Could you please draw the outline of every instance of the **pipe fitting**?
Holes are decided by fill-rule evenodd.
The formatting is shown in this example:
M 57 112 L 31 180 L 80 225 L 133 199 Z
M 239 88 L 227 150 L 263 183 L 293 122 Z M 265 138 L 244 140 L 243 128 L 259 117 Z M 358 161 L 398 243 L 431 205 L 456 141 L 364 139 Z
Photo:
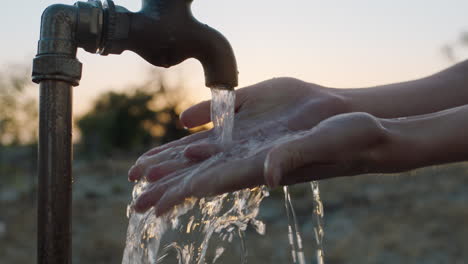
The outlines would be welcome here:
M 91 53 L 96 53 L 100 48 L 102 44 L 103 31 L 104 15 L 102 3 L 99 1 L 94 0 L 90 0 L 87 2 L 78 2 L 74 5 L 78 7 L 78 20 L 76 34 L 76 39 L 78 46 Z
M 112 0 L 105 0 L 103 4 L 105 19 L 105 30 L 103 34 L 103 40 L 102 45 L 98 53 L 104 56 L 111 54 L 120 54 L 127 49 L 127 43 L 129 38 L 130 28 L 130 18 L 131 12 L 125 8 L 120 6 L 116 6 Z
M 99 50 L 102 44 L 104 16 L 103 8 L 101 2 L 97 0 L 90 0 L 87 2 L 77 2 L 74 6 L 64 5 L 52 5 L 45 10 L 42 16 L 41 37 L 39 41 L 38 53 L 33 62 L 32 81 L 39 83 L 44 80 L 54 80 L 65 81 L 77 87 L 81 78 L 82 70 L 82 65 L 76 57 L 77 48 L 81 47 L 89 52 L 94 53 Z
M 82 64 L 76 59 L 77 45 L 75 38 L 75 31 L 78 21 L 77 17 L 78 10 L 75 6 L 61 5 L 57 4 L 49 7 L 45 10 L 42 16 L 41 35 L 38 46 L 38 52 L 36 57 L 33 62 L 32 80 L 37 83 L 46 80 L 52 80 L 65 81 L 77 87 L 81 78 L 82 68 Z
M 43 80 L 55 80 L 64 81 L 70 83 L 74 86 L 78 86 L 81 78 L 82 72 L 82 64 L 76 59 L 65 56 L 55 55 L 44 55 L 36 57 L 33 61 L 33 82 L 39 83 Z
M 77 23 L 77 8 L 74 6 L 59 4 L 49 6 L 43 13 L 41 20 L 41 33 L 38 45 L 38 55 L 47 54 L 63 54 L 69 56 L 76 56 L 77 44 L 74 38 L 75 34 L 75 30 Z

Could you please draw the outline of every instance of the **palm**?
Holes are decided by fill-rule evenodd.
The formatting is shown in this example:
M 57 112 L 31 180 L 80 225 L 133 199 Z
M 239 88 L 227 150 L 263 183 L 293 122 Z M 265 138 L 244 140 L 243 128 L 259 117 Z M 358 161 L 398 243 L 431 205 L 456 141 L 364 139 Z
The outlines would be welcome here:
M 234 136 L 238 139 L 247 138 L 253 133 L 266 132 L 273 126 L 277 127 L 281 126 L 288 130 L 304 130 L 312 127 L 321 121 L 331 116 L 345 112 L 345 106 L 342 100 L 337 96 L 332 94 L 325 88 L 290 78 L 278 78 L 267 81 L 245 88 L 236 91 L 237 98 L 236 105 Z M 205 124 L 210 121 L 210 102 L 206 101 L 187 110 L 181 117 L 182 122 L 188 127 L 192 127 Z
M 279 78 L 263 82 L 253 86 L 237 90 L 235 122 L 233 134 L 235 144 L 252 139 L 264 139 L 271 143 L 286 133 L 301 130 L 308 130 L 326 118 L 346 111 L 345 105 L 340 98 L 332 94 L 328 89 L 289 78 Z M 180 184 L 188 182 L 184 179 L 184 169 L 193 165 L 195 161 L 201 161 L 220 151 L 211 139 L 214 131 L 208 130 L 182 139 L 151 150 L 142 156 L 129 174 L 130 180 L 136 180 L 143 176 L 150 181 L 158 181 L 158 186 L 178 185 L 173 194 L 181 196 L 187 195 L 187 188 L 193 191 L 192 187 L 181 188 Z M 206 193 L 219 193 L 234 190 L 264 183 L 263 176 L 263 165 L 266 154 L 274 144 L 267 144 L 262 146 L 246 159 L 240 159 L 235 162 L 231 162 L 225 166 L 235 166 L 225 171 L 234 172 L 231 177 L 226 174 L 222 181 L 216 181 L 216 186 L 207 186 L 218 172 L 216 165 L 208 169 L 206 173 L 190 180 L 190 185 L 207 187 L 205 188 L 195 188 L 202 192 L 198 194 L 191 193 L 191 195 L 202 196 Z M 210 102 L 207 101 L 191 107 L 182 114 L 181 120 L 184 125 L 190 128 L 205 124 L 210 121 Z M 150 201 L 156 201 L 161 190 L 157 189 L 146 195 Z M 147 209 L 146 205 L 141 209 Z M 211 170 L 214 174 L 210 175 Z

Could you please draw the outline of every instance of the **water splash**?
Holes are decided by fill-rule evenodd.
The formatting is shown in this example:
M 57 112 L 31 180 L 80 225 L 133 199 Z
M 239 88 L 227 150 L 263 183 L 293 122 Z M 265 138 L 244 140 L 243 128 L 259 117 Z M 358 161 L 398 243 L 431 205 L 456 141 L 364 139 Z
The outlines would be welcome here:
M 132 209 L 132 205 L 128 205 L 127 214 L 129 221 L 126 245 L 122 264 L 157 264 L 170 263 L 189 264 L 193 263 L 202 264 L 224 263 L 223 257 L 230 253 L 239 257 L 239 263 L 246 263 L 248 250 L 245 245 L 245 231 L 249 225 L 259 234 L 265 234 L 265 224 L 256 218 L 258 214 L 261 201 L 270 194 L 265 186 L 199 199 L 193 198 L 187 199 L 184 203 L 175 207 L 168 213 L 161 217 L 156 217 L 153 207 L 144 214 L 136 214 Z M 234 92 L 222 89 L 212 89 L 213 98 L 211 111 L 216 139 L 225 146 L 225 151 L 203 162 L 186 169 L 182 172 L 188 177 L 192 177 L 221 161 L 251 157 L 267 150 L 274 145 L 280 144 L 301 136 L 301 132 L 295 134 L 273 120 L 268 128 L 268 134 L 261 131 L 252 135 L 242 144 L 233 144 L 234 110 L 235 96 Z M 291 245 L 293 262 L 299 264 L 306 264 L 301 236 L 288 187 L 284 187 L 286 211 L 289 223 L 289 240 Z M 317 260 L 317 264 L 323 264 L 323 251 L 322 246 L 323 230 L 322 225 L 323 209 L 320 199 L 317 182 L 311 183 L 314 199 L 314 216 Z M 132 195 L 134 201 L 146 190 L 151 187 L 151 183 L 142 180 L 135 185 Z M 176 158 L 183 158 L 183 155 L 177 155 Z
M 238 256 L 240 256 L 239 263 L 246 263 L 247 253 L 244 238 L 244 231 L 251 225 L 260 235 L 265 233 L 265 224 L 257 219 L 260 203 L 268 194 L 266 187 L 258 187 L 216 196 L 198 199 L 192 198 L 188 199 L 181 205 L 177 206 L 169 213 L 157 218 L 153 208 L 142 214 L 134 213 L 131 205 L 128 206 L 127 215 L 130 219 L 127 233 L 127 240 L 122 264 L 129 264 L 140 263 L 144 264 L 163 263 L 174 263 L 174 259 L 179 264 L 199 263 L 222 263 L 223 254 L 234 247 L 233 241 L 238 239 L 240 250 Z M 228 147 L 232 141 L 232 132 L 234 120 L 234 109 L 235 95 L 233 91 L 213 89 L 212 116 L 217 141 Z M 189 177 L 202 171 L 224 158 L 227 154 L 220 154 L 186 170 Z M 133 192 L 133 202 L 141 194 L 152 185 L 143 180 L 135 185 Z M 248 154 L 247 148 L 235 149 Z

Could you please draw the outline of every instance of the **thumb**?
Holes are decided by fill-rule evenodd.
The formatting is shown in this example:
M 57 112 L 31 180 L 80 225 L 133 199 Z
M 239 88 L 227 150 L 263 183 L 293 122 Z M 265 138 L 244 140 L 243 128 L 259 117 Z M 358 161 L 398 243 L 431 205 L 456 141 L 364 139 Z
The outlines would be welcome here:
M 207 100 L 197 104 L 187 109 L 180 114 L 180 119 L 183 125 L 188 128 L 192 128 L 206 124 L 211 121 L 211 100 Z M 235 105 L 236 113 L 240 107 L 246 100 L 249 96 L 251 89 L 242 88 L 242 89 L 235 90 L 236 96 L 235 101 Z
M 205 101 L 191 107 L 186 110 L 180 115 L 180 119 L 182 123 L 185 127 L 191 128 L 203 125 L 209 122 L 210 122 L 210 109 L 211 101 Z
M 305 166 L 311 158 L 311 150 L 310 142 L 307 142 L 306 138 L 299 138 L 281 144 L 271 149 L 267 155 L 264 165 L 264 177 L 265 183 L 271 188 L 277 188 L 283 180 L 283 176 L 296 169 Z

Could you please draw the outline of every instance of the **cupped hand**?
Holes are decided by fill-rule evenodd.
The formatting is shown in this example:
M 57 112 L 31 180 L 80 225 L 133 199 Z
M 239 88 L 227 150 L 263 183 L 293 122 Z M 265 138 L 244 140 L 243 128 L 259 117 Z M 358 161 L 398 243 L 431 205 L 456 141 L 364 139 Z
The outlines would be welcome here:
M 381 124 L 379 119 L 364 113 L 349 113 L 335 116 L 321 122 L 316 126 L 310 129 L 291 133 L 282 138 L 276 138 L 274 144 L 270 144 L 265 148 L 261 148 L 255 154 L 215 163 L 203 170 L 190 174 L 186 173 L 182 170 L 174 173 L 155 182 L 149 190 L 140 196 L 135 205 L 137 211 L 145 211 L 151 207 L 156 206 L 157 215 L 161 215 L 175 205 L 182 202 L 185 198 L 209 196 L 265 184 L 273 187 L 333 177 L 353 175 L 372 172 L 378 168 L 383 160 L 383 151 L 389 143 L 389 137 L 387 131 Z M 190 150 L 195 154 L 203 149 L 194 148 Z
M 336 89 L 326 88 L 292 78 L 276 78 L 244 88 L 236 90 L 235 113 L 235 122 L 233 134 L 234 141 L 238 143 L 255 136 L 268 138 L 271 134 L 280 131 L 294 131 L 310 129 L 321 121 L 331 116 L 349 111 L 347 104 L 343 98 L 339 96 Z M 134 181 L 138 180 L 142 177 L 146 177 L 150 181 L 158 180 L 177 171 L 191 166 L 194 162 L 205 159 L 221 150 L 218 146 L 211 144 L 215 141 L 213 129 L 191 135 L 187 137 L 153 149 L 142 155 L 135 165 L 129 172 L 129 180 Z M 181 121 L 187 128 L 192 128 L 206 124 L 210 121 L 210 107 L 211 101 L 205 101 L 186 110 L 181 116 Z M 186 158 L 182 157 L 181 153 L 185 153 Z

